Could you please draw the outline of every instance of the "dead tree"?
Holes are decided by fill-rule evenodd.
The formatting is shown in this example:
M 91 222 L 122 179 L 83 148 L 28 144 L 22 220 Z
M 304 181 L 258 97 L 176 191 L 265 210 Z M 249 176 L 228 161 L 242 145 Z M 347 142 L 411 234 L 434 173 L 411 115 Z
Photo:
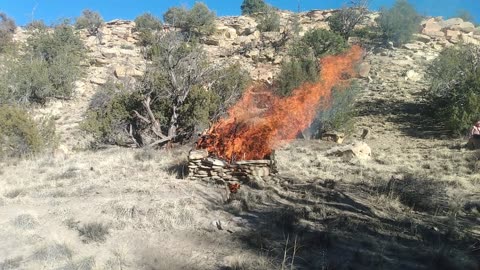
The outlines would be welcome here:
M 369 0 L 350 0 L 347 5 L 338 11 L 331 17 L 329 19 L 329 24 L 332 30 L 342 35 L 343 37 L 348 38 L 352 33 L 356 26 L 364 22 L 367 17 L 369 12 L 368 8 Z
M 152 52 L 152 58 L 151 62 L 148 66 L 146 75 L 143 86 L 144 97 L 143 104 L 145 116 L 135 110 L 135 115 L 144 122 L 149 124 L 151 131 L 159 138 L 154 142 L 149 145 L 156 145 L 168 142 L 176 138 L 178 134 L 179 124 L 179 110 L 185 102 L 193 88 L 204 83 L 215 68 L 213 65 L 208 65 L 204 52 L 192 42 L 188 42 L 183 34 L 175 32 L 161 32 L 156 38 L 155 45 L 151 48 Z M 157 102 L 162 99 L 167 101 L 170 106 L 170 118 L 165 127 L 161 127 L 160 123 L 151 109 L 152 103 Z

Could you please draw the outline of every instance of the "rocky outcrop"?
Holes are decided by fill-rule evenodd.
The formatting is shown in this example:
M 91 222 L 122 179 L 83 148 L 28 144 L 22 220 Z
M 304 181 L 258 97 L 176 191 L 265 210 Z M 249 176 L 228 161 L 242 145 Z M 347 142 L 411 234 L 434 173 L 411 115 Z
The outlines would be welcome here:
M 451 45 L 460 42 L 476 44 L 480 44 L 480 35 L 473 23 L 464 21 L 460 18 L 453 18 L 444 20 L 440 17 L 428 19 L 422 22 L 422 36 L 417 36 L 417 40 L 427 43 L 434 42 L 442 47 L 450 46 Z

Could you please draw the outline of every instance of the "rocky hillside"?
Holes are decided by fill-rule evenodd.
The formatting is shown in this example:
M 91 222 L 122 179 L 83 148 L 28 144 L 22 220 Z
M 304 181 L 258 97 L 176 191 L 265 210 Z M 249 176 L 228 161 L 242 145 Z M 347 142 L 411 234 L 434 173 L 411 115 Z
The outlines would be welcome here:
M 337 143 L 315 140 L 297 140 L 276 150 L 278 173 L 264 185 L 252 186 L 242 183 L 237 195 L 231 195 L 224 185 L 206 181 L 185 179 L 184 172 L 189 146 L 158 150 L 113 147 L 100 151 L 74 151 L 89 144 L 79 128 L 94 92 L 109 80 L 128 83 L 141 77 L 146 67 L 133 22 L 120 20 L 109 21 L 100 29 L 101 35 L 93 37 L 81 32 L 89 51 L 89 58 L 83 63 L 86 75 L 77 85 L 75 98 L 68 101 L 53 101 L 36 111 L 40 114 L 51 114 L 56 118 L 64 155 L 45 155 L 0 165 L 0 269 L 335 269 L 477 269 L 480 264 L 480 155 L 463 147 L 464 139 L 443 138 L 441 126 L 418 112 L 422 105 L 420 95 L 429 85 L 425 77 L 429 65 L 444 47 L 460 42 L 480 43 L 480 30 L 458 19 L 431 18 L 422 22 L 421 30 L 412 42 L 402 46 L 369 50 L 359 70 L 361 89 L 355 104 L 358 113 L 352 135 L 339 147 Z M 285 54 L 283 30 L 287 28 L 294 14 L 284 12 L 282 16 L 282 32 L 259 33 L 254 20 L 244 16 L 218 18 L 216 34 L 205 38 L 203 44 L 213 61 L 239 61 L 256 80 L 272 81 Z M 299 16 L 304 30 L 315 27 L 328 28 L 326 20 L 334 11 L 310 11 Z M 369 150 L 367 156 L 338 155 L 340 148 L 359 141 Z M 29 32 L 18 29 L 16 40 L 25 40 Z M 359 135 L 368 128 L 366 136 Z
M 88 49 L 88 58 L 84 63 L 86 77 L 76 83 L 76 95 L 71 101 L 52 101 L 47 107 L 37 110 L 41 114 L 52 115 L 57 121 L 57 126 L 61 139 L 62 149 L 84 148 L 88 144 L 88 140 L 79 130 L 78 125 L 87 110 L 89 102 L 99 85 L 104 85 L 108 80 L 128 82 L 134 81 L 142 76 L 146 65 L 142 52 L 142 48 L 137 45 L 138 35 L 134 30 L 135 22 L 122 20 L 114 20 L 104 24 L 96 36 L 88 35 L 87 30 L 80 33 Z M 261 32 L 257 30 L 257 24 L 253 18 L 247 16 L 219 17 L 216 22 L 216 30 L 214 34 L 203 38 L 202 42 L 207 53 L 213 61 L 238 62 L 248 71 L 254 80 L 272 82 L 286 53 L 286 45 L 290 37 L 289 31 L 294 19 L 294 14 L 290 12 L 281 12 L 281 27 L 279 32 Z M 408 44 L 403 45 L 403 49 L 408 51 L 407 55 L 424 59 L 423 63 L 433 60 L 441 49 L 459 42 L 480 44 L 480 28 L 475 28 L 472 23 L 457 18 L 445 20 L 441 18 L 431 18 L 423 21 L 421 33 L 415 34 L 415 40 Z M 302 30 L 300 35 L 313 28 L 329 29 L 327 20 L 336 10 L 313 10 L 308 12 L 300 13 L 298 19 Z M 410 80 L 422 80 L 415 63 L 405 75 Z M 361 69 L 362 76 L 368 79 L 371 59 L 368 55 Z M 14 39 L 20 41 L 25 41 L 29 34 L 26 30 L 19 28 Z M 372 13 L 366 23 L 372 25 L 377 14 Z M 394 51 L 377 51 L 373 54 L 388 54 Z M 402 59 L 403 64 L 407 65 L 408 59 Z

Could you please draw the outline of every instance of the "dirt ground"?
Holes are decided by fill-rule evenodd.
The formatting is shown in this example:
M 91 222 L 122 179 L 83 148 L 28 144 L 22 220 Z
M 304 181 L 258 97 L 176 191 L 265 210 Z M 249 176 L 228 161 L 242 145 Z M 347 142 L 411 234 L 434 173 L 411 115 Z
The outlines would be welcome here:
M 401 75 L 413 67 L 401 61 L 425 61 L 421 58 L 400 50 L 394 55 L 372 55 L 367 57 L 372 65 L 371 81 L 366 80 L 357 104 L 358 114 L 353 135 L 346 140 L 346 144 L 359 140 L 363 129 L 369 129 L 369 134 L 364 140 L 372 149 L 371 159 L 345 158 L 327 155 L 328 150 L 337 145 L 328 142 L 297 140 L 276 151 L 280 174 L 262 190 L 243 185 L 233 200 L 227 200 L 225 188 L 220 185 L 184 179 L 184 170 L 189 146 L 162 151 L 113 148 L 95 151 L 82 150 L 55 157 L 50 155 L 0 164 L 0 269 L 473 269 L 480 269 L 480 153 L 463 149 L 464 139 L 448 139 L 440 125 L 422 115 L 419 94 L 425 87 L 425 83 L 405 80 Z

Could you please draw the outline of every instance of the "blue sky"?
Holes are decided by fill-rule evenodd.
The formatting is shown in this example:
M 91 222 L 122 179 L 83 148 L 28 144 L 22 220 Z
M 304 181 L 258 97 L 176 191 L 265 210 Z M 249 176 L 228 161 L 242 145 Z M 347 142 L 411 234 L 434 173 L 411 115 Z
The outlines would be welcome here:
M 74 18 L 80 15 L 81 11 L 86 8 L 100 12 L 100 13 L 106 21 L 118 18 L 125 19 L 133 19 L 137 16 L 145 12 L 150 12 L 160 17 L 170 6 L 183 5 L 190 7 L 195 3 L 195 0 L 79 0 L 75 1 L 59 0 L 0 0 L 0 11 L 6 12 L 9 16 L 14 18 L 18 25 L 24 25 L 30 21 L 32 17 L 36 19 L 42 19 L 48 24 L 56 21 L 61 18 Z M 420 14 L 424 15 L 449 17 L 455 15 L 457 11 L 461 9 L 467 10 L 475 17 L 476 22 L 480 22 L 480 0 L 410 0 Z M 346 0 L 268 0 L 265 2 L 282 9 L 288 9 L 296 11 L 298 3 L 300 1 L 302 11 L 313 9 L 325 9 L 341 7 Z M 202 1 L 206 4 L 220 16 L 231 15 L 238 15 L 240 12 L 240 7 L 242 0 L 206 0 Z M 382 6 L 390 7 L 395 0 L 371 0 L 370 8 L 376 10 Z

